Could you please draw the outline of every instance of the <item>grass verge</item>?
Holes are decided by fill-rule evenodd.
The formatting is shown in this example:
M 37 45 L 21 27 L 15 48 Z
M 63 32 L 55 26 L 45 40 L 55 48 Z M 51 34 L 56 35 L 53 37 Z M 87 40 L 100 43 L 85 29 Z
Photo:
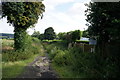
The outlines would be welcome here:
M 19 74 L 23 72 L 23 70 L 26 65 L 34 60 L 34 58 L 35 58 L 40 54 L 36 54 L 30 58 L 26 60 L 21 61 L 9 62 L 2 62 L 2 72 L 3 70 L 2 74 L 2 78 L 14 78 L 19 75 Z
M 24 67 L 33 61 L 34 61 L 34 59 L 38 56 L 45 56 L 43 47 L 38 39 L 33 39 L 32 45 L 30 47 L 27 51 L 28 52 L 15 52 L 14 50 L 8 49 L 5 48 L 5 49 L 2 53 L 2 80 L 7 80 L 5 79 L 10 80 L 11 78 L 15 78 L 19 75 L 24 71 Z M 3 48 L 2 48 L 3 50 L 5 46 L 6 47 L 10 47 L 10 45 L 6 45 L 7 42 L 5 41 L 3 41 L 3 44 L 5 44 Z M 13 45 L 13 43 L 9 42 L 8 43 Z

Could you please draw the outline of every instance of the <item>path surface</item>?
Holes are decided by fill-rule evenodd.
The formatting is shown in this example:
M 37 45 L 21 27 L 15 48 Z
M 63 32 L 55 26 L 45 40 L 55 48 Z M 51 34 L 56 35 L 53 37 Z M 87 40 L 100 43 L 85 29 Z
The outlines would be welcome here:
M 22 72 L 22 74 L 17 77 L 19 78 L 58 78 L 55 72 L 56 71 L 53 71 L 50 65 L 50 61 L 47 56 L 48 55 L 44 56 L 39 56 L 31 63 L 29 65 L 25 67 L 25 70 L 23 74 Z

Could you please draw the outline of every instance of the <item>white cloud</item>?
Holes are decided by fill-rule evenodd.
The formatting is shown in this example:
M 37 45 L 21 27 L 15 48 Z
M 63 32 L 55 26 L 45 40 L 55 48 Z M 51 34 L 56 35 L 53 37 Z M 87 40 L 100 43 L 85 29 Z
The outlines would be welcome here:
M 86 8 L 84 4 L 85 3 L 74 3 L 72 7 L 68 10 L 68 13 L 75 15 L 78 14 L 76 15 L 80 14 L 79 15 L 84 13 L 84 12 Z
M 0 20 L 0 33 L 13 33 L 14 28 L 11 24 L 11 26 L 7 23 L 7 19 L 5 18 L 1 19 Z
M 83 30 L 84 28 L 87 29 L 87 26 L 85 26 L 86 22 L 85 19 L 86 17 L 84 16 L 84 12 L 86 8 L 84 4 L 84 3 L 79 2 L 76 0 L 77 1 L 73 0 L 53 0 L 49 1 L 51 0 L 46 0 L 45 4 L 47 9 L 44 15 L 44 17 L 41 21 L 40 19 L 36 25 L 36 30 L 38 30 L 42 33 L 43 33 L 45 29 L 49 27 L 53 27 L 57 33 L 60 32 L 65 32 L 78 29 Z M 63 12 L 56 10 L 56 7 L 54 6 L 58 6 L 63 3 L 70 3 L 68 2 L 73 2 L 73 4 L 70 8 L 69 6 L 69 9 Z

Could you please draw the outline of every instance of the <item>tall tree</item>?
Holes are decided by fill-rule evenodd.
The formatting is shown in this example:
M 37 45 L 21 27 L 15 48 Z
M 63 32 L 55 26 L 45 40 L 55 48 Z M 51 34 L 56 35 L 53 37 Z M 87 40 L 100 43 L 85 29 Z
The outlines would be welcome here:
M 35 22 L 36 24 L 40 15 L 42 19 L 43 15 L 44 10 L 45 12 L 45 7 L 43 3 L 41 2 L 2 2 L 2 18 L 5 17 L 7 18 L 7 23 L 9 23 L 13 25 L 14 29 L 14 41 L 15 41 L 14 45 L 16 50 L 22 49 L 23 50 L 25 49 L 26 45 L 26 40 L 25 40 L 27 36 L 26 30 L 32 26 L 34 26 Z
M 119 76 L 120 65 L 119 61 L 120 61 L 120 33 L 119 29 L 120 30 L 120 2 L 93 2 L 88 5 L 87 4 L 88 8 L 86 11 L 87 21 L 88 23 L 89 21 L 89 23 L 88 27 L 89 25 L 88 32 L 89 30 L 89 35 L 97 38 L 98 45 L 97 50 L 98 51 L 100 52 L 96 52 L 101 54 L 98 54 L 100 58 L 104 62 L 108 62 L 104 64 L 104 65 L 108 66 L 108 64 L 111 68 L 107 68 L 106 72 L 105 73 L 105 77 L 119 77 L 120 75 Z M 117 66 L 115 67 L 117 68 L 113 68 L 112 69 L 112 65 Z M 113 64 L 111 65 L 109 64 Z M 104 71 L 104 68 L 103 69 Z
M 67 33 L 65 36 L 65 39 L 68 43 L 75 42 L 75 41 L 80 39 L 81 35 L 81 34 L 80 30 L 77 30 L 68 32 Z
M 74 41 L 75 43 L 75 41 L 80 39 L 81 35 L 81 34 L 80 30 L 76 30 L 71 33 L 73 43 Z
M 59 37 L 63 40 L 65 40 L 67 43 L 68 44 L 72 42 L 76 42 L 75 41 L 80 39 L 81 35 L 81 31 L 79 30 L 74 30 L 76 31 L 72 31 L 65 33 L 59 33 Z
M 85 12 L 86 12 L 87 19 L 86 19 L 89 23 L 88 27 L 89 25 L 88 32 L 89 30 L 89 35 L 97 38 L 98 42 L 98 46 L 99 50 L 102 55 L 102 56 L 106 56 L 110 55 L 110 53 L 113 55 L 115 56 L 115 54 L 117 58 L 119 54 L 119 50 L 118 47 L 120 47 L 120 38 L 119 34 L 120 36 L 120 30 L 119 32 L 120 28 L 119 26 L 120 24 L 120 13 L 119 15 L 120 9 L 120 2 L 111 2 L 113 3 L 107 2 L 100 2 L 102 3 L 96 2 L 92 2 L 94 3 L 90 3 L 88 6 L 87 4 L 88 8 Z M 114 47 L 114 48 L 107 50 L 108 46 L 109 48 L 108 44 L 112 44 L 112 47 L 114 44 Z M 115 50 L 118 52 L 114 53 L 113 51 Z M 112 51 L 110 52 L 110 50 L 114 50 Z M 115 47 L 116 46 L 117 44 L 117 47 Z M 109 50 L 109 54 L 108 52 Z
M 44 39 L 51 40 L 55 39 L 56 35 L 53 28 L 52 27 L 48 27 L 50 28 L 45 29 L 44 35 Z

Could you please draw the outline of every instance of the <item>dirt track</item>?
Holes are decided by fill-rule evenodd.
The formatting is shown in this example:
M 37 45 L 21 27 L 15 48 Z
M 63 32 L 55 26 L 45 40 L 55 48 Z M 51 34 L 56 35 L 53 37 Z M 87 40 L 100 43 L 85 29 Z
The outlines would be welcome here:
M 22 79 L 27 78 L 32 78 L 36 79 L 43 78 L 58 78 L 55 72 L 56 71 L 53 71 L 50 65 L 50 61 L 47 56 L 48 55 L 44 56 L 39 56 L 31 63 L 27 66 L 26 66 L 24 70 L 25 70 L 24 73 L 23 73 L 16 78 L 18 78 Z

